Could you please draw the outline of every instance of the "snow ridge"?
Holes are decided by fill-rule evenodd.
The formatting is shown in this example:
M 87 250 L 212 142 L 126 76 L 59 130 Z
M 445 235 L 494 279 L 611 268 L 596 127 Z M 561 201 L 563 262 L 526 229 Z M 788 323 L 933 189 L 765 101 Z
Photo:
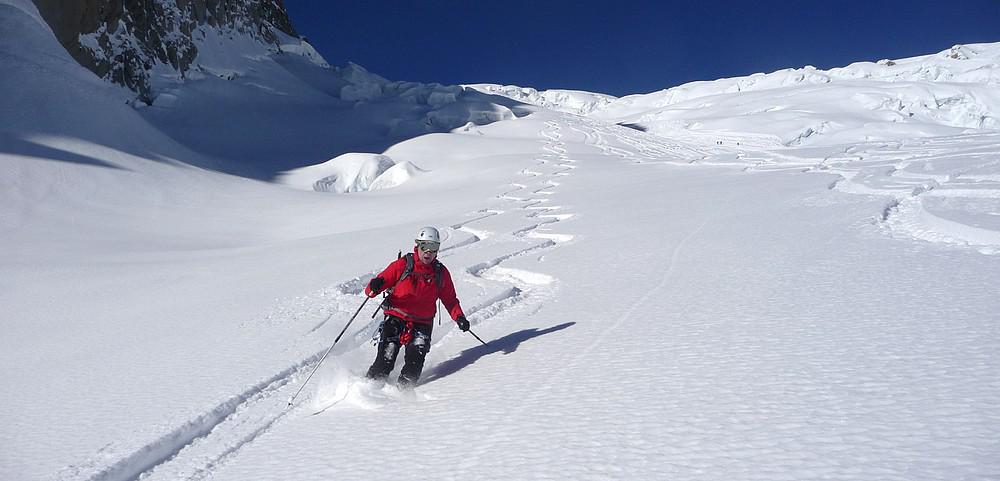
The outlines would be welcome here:
M 1000 44 L 978 44 L 954 47 L 938 54 L 877 63 L 863 62 L 827 71 L 808 67 L 705 82 L 693 82 L 654 93 L 624 97 L 590 114 L 594 118 L 635 125 L 661 136 L 681 135 L 686 131 L 710 133 L 723 140 L 748 134 L 774 136 L 779 146 L 822 145 L 896 138 L 957 134 L 967 129 L 1000 130 L 1000 48 Z
M 823 70 L 808 66 L 740 77 L 688 83 L 656 92 L 616 98 L 583 92 L 563 91 L 538 91 L 528 88 L 482 84 L 470 86 L 486 93 L 501 95 L 524 102 L 632 127 L 667 138 L 696 135 L 727 143 L 738 137 L 745 139 L 752 136 L 775 147 L 831 144 L 959 134 L 969 130 L 1000 130 L 1000 43 L 955 46 L 936 54 L 904 59 L 854 63 L 845 67 Z

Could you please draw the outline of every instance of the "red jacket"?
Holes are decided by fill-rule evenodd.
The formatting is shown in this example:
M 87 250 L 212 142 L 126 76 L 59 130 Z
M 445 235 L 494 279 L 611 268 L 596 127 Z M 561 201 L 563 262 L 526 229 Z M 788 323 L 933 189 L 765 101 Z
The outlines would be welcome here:
M 436 303 L 439 298 L 454 321 L 464 315 L 457 297 L 454 285 L 449 272 L 443 265 L 440 266 L 441 276 L 441 287 L 438 286 L 433 265 L 424 264 L 420 259 L 415 247 L 413 271 L 398 285 L 399 279 L 405 269 L 406 263 L 405 258 L 401 258 L 389 264 L 385 270 L 377 275 L 385 281 L 382 290 L 393 289 L 387 300 L 388 307 L 386 313 L 415 323 L 432 324 L 437 308 Z M 364 293 L 370 297 L 375 297 L 367 285 Z

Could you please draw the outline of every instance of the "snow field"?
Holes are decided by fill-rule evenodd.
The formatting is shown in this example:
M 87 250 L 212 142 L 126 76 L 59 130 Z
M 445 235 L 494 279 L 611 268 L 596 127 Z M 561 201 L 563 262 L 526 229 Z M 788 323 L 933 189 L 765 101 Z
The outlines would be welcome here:
M 438 328 L 422 385 L 413 397 L 351 383 L 370 362 L 369 339 L 374 330 L 369 304 L 292 410 L 284 406 L 362 298 L 358 294 L 371 272 L 289 301 L 240 325 L 252 330 L 300 326 L 301 344 L 276 341 L 286 354 L 268 359 L 297 359 L 211 409 L 193 413 L 190 422 L 166 427 L 164 435 L 139 436 L 146 444 L 131 453 L 116 447 L 61 472 L 61 478 L 101 480 L 147 478 L 227 479 L 233 477 L 322 479 L 373 475 L 368 461 L 386 439 L 405 433 L 441 447 L 440 452 L 410 461 L 412 468 L 460 480 L 473 472 L 540 479 L 645 477 L 774 479 L 831 476 L 843 479 L 934 479 L 950 472 L 975 476 L 991 470 L 989 439 L 995 439 L 995 364 L 990 301 L 975 294 L 995 265 L 961 260 L 979 253 L 932 247 L 913 250 L 908 244 L 883 237 L 868 219 L 882 210 L 883 198 L 828 190 L 830 175 L 802 176 L 795 171 L 701 166 L 706 160 L 665 157 L 630 137 L 615 136 L 625 128 L 597 129 L 589 121 L 568 117 L 547 120 L 539 116 L 481 129 L 487 135 L 533 135 L 535 152 L 524 161 L 503 164 L 513 179 L 452 223 L 441 259 L 451 268 L 475 332 L 491 345 L 483 347 L 445 322 Z M 398 151 L 421 163 L 428 139 L 402 145 Z M 453 143 L 452 155 L 478 150 L 459 135 L 428 140 Z M 975 271 L 959 274 L 948 266 L 956 262 Z M 433 183 L 434 178 L 420 178 L 406 190 Z M 988 164 L 975 172 L 989 180 Z M 886 277 L 898 282 L 886 292 Z M 584 240 L 594 249 L 577 250 Z M 776 157 L 768 165 L 789 161 Z
M 961 274 L 947 267 L 979 252 L 929 247 L 936 255 L 878 235 L 877 225 L 862 222 L 882 201 L 829 190 L 827 176 L 804 176 L 794 171 L 747 173 L 643 157 L 632 147 L 569 117 L 552 122 L 521 121 L 524 131 L 534 122 L 543 141 L 536 165 L 466 223 L 455 224 L 454 233 L 491 233 L 443 253 L 443 260 L 457 276 L 464 305 L 481 306 L 471 316 L 474 331 L 490 344 L 489 348 L 456 331 L 437 332 L 422 383 L 412 397 L 349 383 L 370 361 L 370 349 L 340 354 L 313 395 L 347 390 L 346 399 L 314 417 L 304 410 L 269 429 L 211 472 L 214 479 L 290 477 L 312 479 L 394 476 L 393 471 L 372 470 L 371 459 L 390 437 L 431 445 L 432 452 L 401 458 L 407 469 L 453 480 L 488 472 L 487 479 L 717 478 L 722 479 L 933 479 L 983 476 L 997 468 L 991 456 L 997 428 L 995 336 L 991 303 L 977 294 L 977 286 L 995 270 L 995 256 Z M 544 224 L 559 234 L 575 236 L 569 244 L 531 244 L 534 208 L 540 200 L 586 212 L 563 224 Z M 580 231 L 594 250 L 578 251 Z M 559 171 L 558 188 L 541 178 Z M 554 192 L 535 197 L 529 194 L 534 187 Z M 640 159 L 642 169 L 620 172 Z M 778 226 L 810 226 L 790 232 Z

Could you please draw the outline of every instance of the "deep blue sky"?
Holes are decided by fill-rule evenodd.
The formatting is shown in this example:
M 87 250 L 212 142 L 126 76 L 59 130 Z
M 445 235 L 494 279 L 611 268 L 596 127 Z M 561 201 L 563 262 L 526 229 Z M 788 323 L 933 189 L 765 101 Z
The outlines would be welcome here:
M 330 1 L 284 0 L 294 25 L 332 65 L 344 66 L 349 60 L 389 79 L 449 84 L 468 83 L 502 83 L 546 89 L 567 88 L 621 95 L 650 92 L 695 80 L 708 80 L 810 65 L 825 69 L 857 61 L 907 57 L 938 52 L 956 43 L 1000 42 L 1000 0 L 829 0 L 820 2 L 767 0 L 662 2 L 637 0 L 597 1 L 441 0 L 408 1 L 352 0 Z

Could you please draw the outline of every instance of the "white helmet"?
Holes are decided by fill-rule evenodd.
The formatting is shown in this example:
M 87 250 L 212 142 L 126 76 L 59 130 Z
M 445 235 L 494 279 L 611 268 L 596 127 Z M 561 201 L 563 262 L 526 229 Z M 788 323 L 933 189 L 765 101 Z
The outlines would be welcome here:
M 440 233 L 435 227 L 427 226 L 422 228 L 421 228 L 415 239 L 416 242 L 426 241 L 438 243 L 440 244 Z

